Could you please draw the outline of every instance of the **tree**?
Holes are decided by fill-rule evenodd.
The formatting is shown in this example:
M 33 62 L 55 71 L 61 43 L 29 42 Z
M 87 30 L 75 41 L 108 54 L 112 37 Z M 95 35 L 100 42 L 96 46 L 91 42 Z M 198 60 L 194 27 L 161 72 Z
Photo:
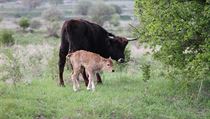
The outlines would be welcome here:
M 163 0 L 159 1 L 155 0 L 135 0 L 136 13 L 140 20 L 141 24 L 139 28 L 139 32 L 141 37 L 141 42 L 145 42 L 149 44 L 155 50 L 154 55 L 156 59 L 158 59 L 168 65 L 172 66 L 181 70 L 185 76 L 189 79 L 206 79 L 210 77 L 210 30 L 210 1 L 200 0 L 195 1 L 185 0 L 172 0 L 174 1 Z M 156 46 L 161 46 L 160 50 L 156 51 Z
M 95 3 L 90 9 L 88 13 L 88 15 L 92 18 L 90 19 L 100 25 L 103 25 L 105 21 L 109 21 L 115 13 L 115 11 L 113 7 L 109 6 L 102 2 L 98 2 L 100 3 Z
M 23 27 L 23 31 L 24 30 L 29 27 L 30 24 L 28 18 L 22 17 L 19 22 L 19 25 L 22 29 Z
M 79 4 L 75 6 L 75 13 L 78 14 L 83 15 L 87 15 L 89 10 L 92 6 L 92 2 L 91 2 L 87 0 L 81 0 L 77 3 Z

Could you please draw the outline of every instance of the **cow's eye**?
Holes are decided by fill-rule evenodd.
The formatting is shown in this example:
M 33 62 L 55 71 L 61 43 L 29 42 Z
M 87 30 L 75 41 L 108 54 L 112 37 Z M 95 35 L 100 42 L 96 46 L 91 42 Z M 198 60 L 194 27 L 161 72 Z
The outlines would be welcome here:
M 110 64 L 107 64 L 107 66 L 110 66 Z

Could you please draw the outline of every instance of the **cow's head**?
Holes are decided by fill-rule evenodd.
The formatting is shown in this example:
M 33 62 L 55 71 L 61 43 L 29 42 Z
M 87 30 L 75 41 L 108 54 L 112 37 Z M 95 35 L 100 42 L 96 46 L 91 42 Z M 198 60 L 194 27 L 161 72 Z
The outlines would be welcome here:
M 123 37 L 117 36 L 109 36 L 107 40 L 108 44 L 107 42 L 108 46 L 109 53 L 111 57 L 111 58 L 121 63 L 123 63 L 125 60 L 124 61 L 125 57 L 124 53 L 127 43 L 128 45 L 128 41 L 134 40 L 136 39 L 128 39 Z

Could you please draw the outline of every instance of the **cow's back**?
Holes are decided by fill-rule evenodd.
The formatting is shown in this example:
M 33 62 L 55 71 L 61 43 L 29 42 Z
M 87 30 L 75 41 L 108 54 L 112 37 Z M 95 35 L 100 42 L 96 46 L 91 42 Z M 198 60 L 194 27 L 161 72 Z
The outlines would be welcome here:
M 69 42 L 69 51 L 72 52 L 79 50 L 84 50 L 89 51 L 100 54 L 101 55 L 105 57 L 107 57 L 108 53 L 106 48 L 107 48 L 105 44 L 108 32 L 100 26 L 96 24 L 89 22 L 85 20 L 76 20 L 72 19 L 74 20 L 65 21 L 65 22 L 62 29 L 62 37 L 64 37 L 65 38 L 61 40 L 67 40 L 65 41 Z

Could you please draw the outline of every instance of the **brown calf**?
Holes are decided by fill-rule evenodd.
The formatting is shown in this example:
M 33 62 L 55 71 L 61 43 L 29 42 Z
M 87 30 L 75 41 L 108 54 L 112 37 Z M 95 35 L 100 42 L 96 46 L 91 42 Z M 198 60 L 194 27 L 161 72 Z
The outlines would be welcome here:
M 89 84 L 88 82 L 87 90 L 93 89 L 92 90 L 94 91 L 95 89 L 94 80 L 97 72 L 98 74 L 101 71 L 105 71 L 114 72 L 113 67 L 113 63 L 111 59 L 112 58 L 106 59 L 97 54 L 90 52 L 82 50 L 80 50 L 73 53 L 69 53 L 66 57 L 68 59 L 68 63 L 71 65 L 73 70 L 71 78 L 73 82 L 73 90 L 76 91 L 79 89 L 79 84 L 77 78 L 78 80 L 79 75 L 84 67 L 86 71 L 89 79 Z

